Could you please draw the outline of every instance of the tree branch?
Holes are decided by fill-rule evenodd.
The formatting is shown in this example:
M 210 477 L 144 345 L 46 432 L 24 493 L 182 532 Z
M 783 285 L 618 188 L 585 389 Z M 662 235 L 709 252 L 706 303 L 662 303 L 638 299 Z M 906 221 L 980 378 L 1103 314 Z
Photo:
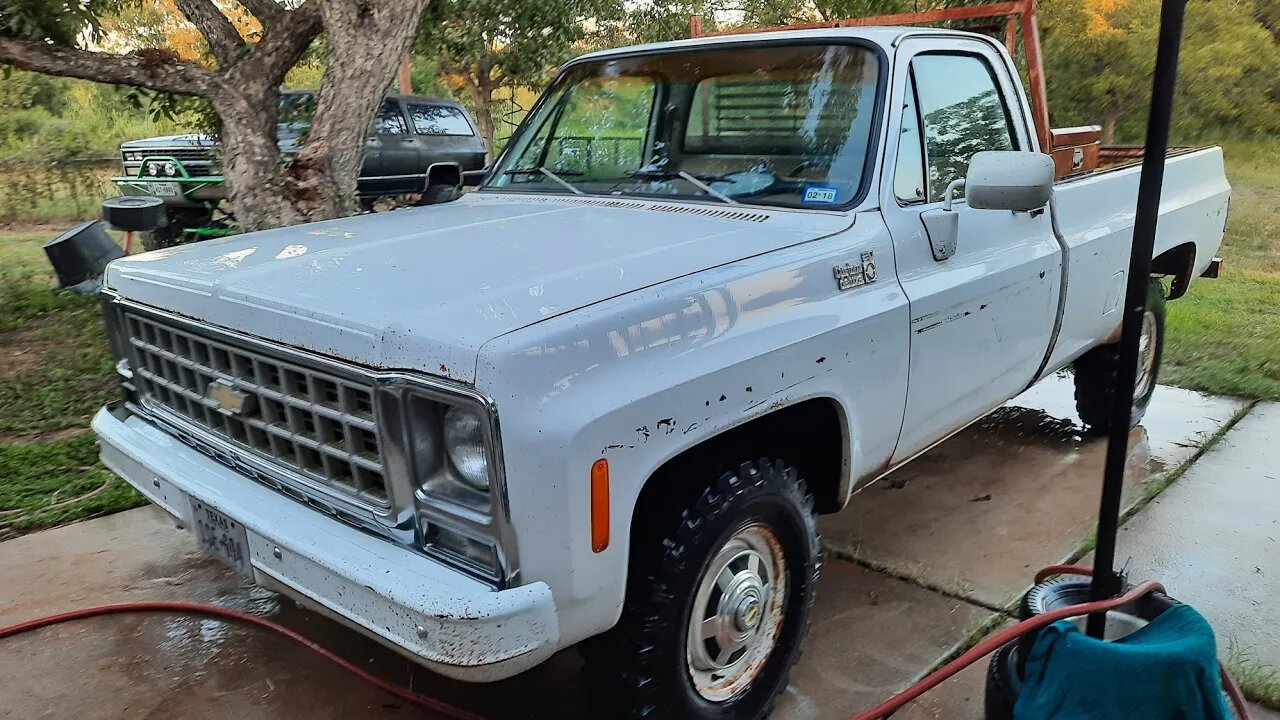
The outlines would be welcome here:
M 145 88 L 161 92 L 208 97 L 220 83 L 216 73 L 197 64 L 180 60 L 172 51 L 156 50 L 145 50 L 123 55 L 87 51 L 34 41 L 0 36 L 0 63 L 39 73 L 77 78 L 91 81 Z
M 229 70 L 226 78 L 233 84 L 240 82 L 261 82 L 265 78 L 271 86 L 278 86 L 302 54 L 323 28 L 321 14 L 315 0 L 310 0 L 289 12 L 283 20 L 266 27 L 262 38 L 245 58 Z
M 184 16 L 199 30 L 206 40 L 219 66 L 225 68 L 234 63 L 237 57 L 239 49 L 245 42 L 230 20 L 214 4 L 211 0 L 175 0 L 175 5 Z
M 264 29 L 274 24 L 281 18 L 289 14 L 277 0 L 236 0 L 263 24 Z

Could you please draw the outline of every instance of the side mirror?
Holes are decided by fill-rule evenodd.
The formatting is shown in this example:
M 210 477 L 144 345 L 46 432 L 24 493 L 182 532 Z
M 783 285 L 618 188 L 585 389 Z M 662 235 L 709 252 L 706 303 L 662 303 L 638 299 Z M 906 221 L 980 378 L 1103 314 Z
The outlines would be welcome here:
M 975 154 L 971 159 L 965 183 L 965 196 L 968 206 L 975 209 L 1022 211 L 1030 211 L 1042 208 L 1049 202 L 1053 189 L 1055 170 L 1052 158 L 1044 153 L 1017 151 L 984 151 Z
M 983 151 L 972 156 L 966 178 L 953 180 L 946 189 L 942 208 L 927 211 L 921 214 L 935 260 L 941 261 L 949 258 L 955 253 L 958 236 L 959 214 L 953 208 L 954 197 L 960 186 L 964 187 L 966 204 L 969 208 L 983 210 L 1002 210 L 1027 212 L 1043 208 L 1051 200 L 1055 171 L 1052 157 L 1041 153 L 1016 151 Z

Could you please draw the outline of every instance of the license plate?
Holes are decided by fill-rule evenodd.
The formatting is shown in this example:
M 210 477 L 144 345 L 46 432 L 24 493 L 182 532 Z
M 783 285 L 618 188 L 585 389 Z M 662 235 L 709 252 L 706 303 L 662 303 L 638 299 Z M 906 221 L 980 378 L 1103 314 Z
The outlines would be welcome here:
M 154 196 L 161 197 L 178 197 L 180 194 L 180 187 L 178 183 L 174 182 L 154 182 L 149 184 L 150 193 Z
M 221 560 L 240 573 L 248 576 L 252 575 L 250 564 L 246 530 L 241 524 L 215 509 L 192 497 L 191 502 L 194 525 L 193 529 L 199 544 L 203 550 Z

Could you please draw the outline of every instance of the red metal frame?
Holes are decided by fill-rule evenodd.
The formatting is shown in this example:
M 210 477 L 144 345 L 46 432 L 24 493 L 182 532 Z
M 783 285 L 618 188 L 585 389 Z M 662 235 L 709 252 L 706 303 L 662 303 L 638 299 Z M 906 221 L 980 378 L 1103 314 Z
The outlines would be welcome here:
M 1043 69 L 1037 18 L 1037 0 L 1013 0 L 1015 1 L 876 16 L 853 18 L 761 28 L 741 28 L 712 32 L 703 32 L 702 16 L 690 16 L 690 37 L 703 37 L 786 30 L 876 26 L 910 25 L 962 20 L 1004 18 L 1004 42 L 1011 54 L 1015 52 L 1019 30 L 1022 35 L 1029 80 L 1029 93 L 1036 132 L 1042 152 L 1052 153 L 1053 149 L 1050 131 L 1047 103 L 1047 93 Z

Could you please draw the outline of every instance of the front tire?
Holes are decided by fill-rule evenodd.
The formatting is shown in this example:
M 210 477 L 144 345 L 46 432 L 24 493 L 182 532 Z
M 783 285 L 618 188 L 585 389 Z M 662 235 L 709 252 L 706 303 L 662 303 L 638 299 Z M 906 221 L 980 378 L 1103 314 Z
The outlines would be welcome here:
M 1096 435 L 1107 435 L 1111 429 L 1116 385 L 1120 360 L 1119 342 L 1093 348 L 1076 360 L 1074 366 L 1075 396 L 1078 415 L 1089 433 Z M 1143 321 L 1143 333 L 1139 351 L 1139 364 L 1131 416 L 1131 429 L 1140 423 L 1155 391 L 1164 343 L 1166 307 L 1163 287 L 1158 280 L 1151 278 Z
M 670 532 L 637 532 L 632 545 L 627 596 L 620 621 L 612 630 L 584 644 L 585 675 L 600 717 L 754 720 L 768 716 L 777 694 L 785 688 L 808 626 L 822 562 L 812 497 L 795 469 L 780 460 L 748 462 L 714 480 L 679 516 Z M 636 516 L 638 529 L 661 518 Z

